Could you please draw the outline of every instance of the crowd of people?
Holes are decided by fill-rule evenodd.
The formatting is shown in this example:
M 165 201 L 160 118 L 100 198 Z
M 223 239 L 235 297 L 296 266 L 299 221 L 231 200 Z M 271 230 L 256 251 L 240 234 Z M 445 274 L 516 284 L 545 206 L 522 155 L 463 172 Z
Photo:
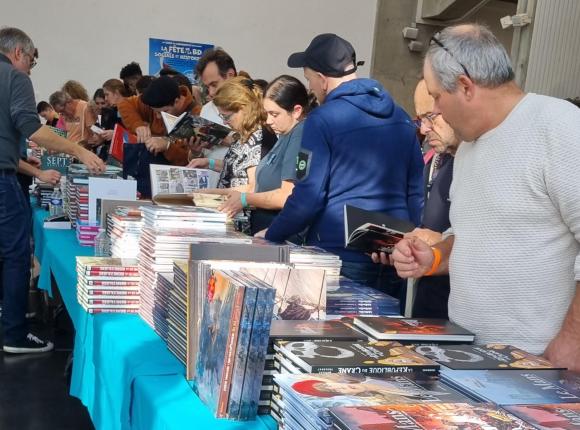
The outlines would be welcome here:
M 360 62 L 351 43 L 333 33 L 317 35 L 305 50 L 288 56 L 288 67 L 302 69 L 308 88 L 296 76 L 282 75 L 268 82 L 238 71 L 231 56 L 220 47 L 205 51 L 194 70 L 202 87 L 194 86 L 184 75 L 166 69 L 157 77 L 143 75 L 138 63 L 130 63 L 96 90 L 91 101 L 81 83 L 70 81 L 35 108 L 32 85 L 28 76 L 39 55 L 31 40 L 19 29 L 0 29 L 0 104 L 0 138 L 4 144 L 0 156 L 0 205 L 11 208 L 0 215 L 0 256 L 3 262 L 4 308 L 4 350 L 10 352 L 45 351 L 51 345 L 28 332 L 24 316 L 25 271 L 29 270 L 29 223 L 15 224 L 29 210 L 21 190 L 12 190 L 16 171 L 25 171 L 20 162 L 25 138 L 55 151 L 70 153 L 94 170 L 102 170 L 116 123 L 135 134 L 139 142 L 123 161 L 124 174 L 136 178 L 141 197 L 150 197 L 149 163 L 207 168 L 220 173 L 217 189 L 207 191 L 228 196 L 220 209 L 231 216 L 250 208 L 250 233 L 271 240 L 318 246 L 342 257 L 342 275 L 405 300 L 405 277 L 418 279 L 414 316 L 448 318 L 474 332 L 479 342 L 504 342 L 546 356 L 556 364 L 580 371 L 580 199 L 574 188 L 580 181 L 579 108 L 563 100 L 523 92 L 514 82 L 514 72 L 505 48 L 487 28 L 473 23 L 446 28 L 432 38 L 424 63 L 423 78 L 415 89 L 415 120 L 408 115 L 376 80 L 356 76 Z M 344 208 L 346 204 L 411 222 L 418 227 L 397 244 L 393 254 L 365 254 L 344 247 Z M 196 136 L 188 140 L 167 138 L 162 112 L 177 116 L 187 112 L 230 128 L 231 132 L 215 146 Z M 67 131 L 65 140 L 41 125 L 39 114 L 49 125 Z

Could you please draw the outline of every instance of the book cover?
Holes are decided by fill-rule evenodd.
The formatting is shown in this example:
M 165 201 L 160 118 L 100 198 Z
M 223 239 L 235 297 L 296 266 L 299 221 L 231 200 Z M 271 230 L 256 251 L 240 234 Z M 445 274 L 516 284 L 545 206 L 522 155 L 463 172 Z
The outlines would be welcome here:
M 122 163 L 124 154 L 124 144 L 126 143 L 135 144 L 139 142 L 136 135 L 131 133 L 126 129 L 119 124 L 116 124 L 113 131 L 113 135 L 109 149 L 109 153 L 113 158 Z
M 196 115 L 186 112 L 177 117 L 162 111 L 161 115 L 169 137 L 176 139 L 189 139 L 192 137 L 200 138 L 202 142 L 206 143 L 208 147 L 220 144 L 221 142 L 232 130 L 226 127 Z
M 530 404 L 575 403 L 580 402 L 580 375 L 564 370 L 534 370 L 528 371 L 514 370 L 510 371 L 500 370 L 446 370 L 441 372 L 441 377 L 444 382 L 479 401 L 495 403 L 499 405 Z
M 216 416 L 221 397 L 225 395 L 225 389 L 229 393 L 230 376 L 226 367 L 227 363 L 233 364 L 233 345 L 237 344 L 237 331 L 243 303 L 244 287 L 219 270 L 215 271 L 210 279 L 204 302 L 200 332 L 199 351 L 196 364 L 196 389 L 200 398 Z M 234 332 L 236 340 L 236 344 L 233 344 Z
M 281 353 L 302 369 L 306 373 L 361 373 L 373 375 L 409 373 L 418 372 L 423 373 L 428 376 L 437 376 L 440 365 L 427 358 L 409 349 L 397 342 L 382 341 L 376 342 L 335 341 L 329 342 L 305 341 L 279 342 Z
M 495 406 L 487 404 L 472 405 L 467 403 L 441 403 L 439 404 L 412 404 L 342 407 L 332 408 L 330 412 L 335 421 L 336 427 L 340 430 L 433 430 L 456 430 L 460 429 L 479 430 L 533 430 L 533 427 L 515 416 Z
M 565 404 L 548 404 L 526 405 L 519 405 L 505 406 L 504 409 L 532 425 L 539 430 L 580 430 L 580 403 L 569 403 Z
M 270 338 L 284 340 L 325 340 L 329 341 L 338 340 L 368 340 L 367 336 L 347 325 L 341 321 L 323 321 L 309 320 L 305 321 L 295 320 L 273 320 L 271 325 Z
M 416 227 L 410 222 L 405 220 L 397 219 L 380 212 L 375 212 L 362 209 L 345 204 L 344 209 L 345 241 L 345 247 L 362 251 L 366 253 L 373 252 L 382 252 L 391 253 L 396 243 L 402 239 L 405 233 L 412 231 Z
M 443 319 L 431 319 L 423 318 L 413 319 L 405 318 L 371 317 L 358 316 L 354 318 L 354 325 L 374 338 L 378 340 L 421 341 L 438 342 L 436 341 L 449 342 L 471 342 L 475 339 L 473 334 L 459 326 Z
M 169 194 L 188 194 L 200 189 L 215 188 L 220 174 L 210 169 L 200 169 L 177 166 L 152 164 L 150 165 L 151 185 L 151 191 L 154 203 L 158 195 Z
M 453 389 L 432 378 L 424 379 L 415 378 L 410 375 L 383 375 L 379 378 L 358 374 L 283 374 L 275 376 L 276 383 L 280 386 L 282 396 L 286 402 L 291 400 L 308 409 L 327 423 L 332 424 L 327 408 L 342 406 L 366 406 L 387 404 L 430 403 L 452 403 L 469 401 L 466 397 Z
M 537 356 L 509 345 L 501 344 L 487 344 L 485 345 L 419 345 L 411 347 L 417 352 L 451 369 L 460 370 L 527 369 L 560 369 L 542 357 Z

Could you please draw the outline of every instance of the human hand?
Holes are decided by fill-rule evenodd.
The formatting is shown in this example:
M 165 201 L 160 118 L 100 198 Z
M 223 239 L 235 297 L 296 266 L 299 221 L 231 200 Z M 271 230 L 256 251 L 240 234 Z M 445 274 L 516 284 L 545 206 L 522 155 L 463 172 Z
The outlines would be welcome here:
M 223 203 L 217 209 L 228 215 L 228 217 L 232 218 L 238 213 L 243 210 L 243 206 L 241 200 L 241 193 L 237 191 L 231 191 L 229 194 L 229 198 Z
M 40 181 L 53 185 L 55 185 L 59 183 L 61 177 L 61 173 L 55 170 L 44 170 L 39 173 L 37 177 Z
M 32 156 L 28 156 L 27 158 L 27 162 L 34 167 L 39 168 L 41 167 L 41 160 L 36 157 Z
M 207 158 L 195 158 L 191 160 L 187 166 L 187 167 L 192 168 L 208 168 L 209 164 L 209 159 Z
M 560 367 L 567 368 L 572 371 L 579 372 L 580 370 L 580 345 L 576 339 L 561 331 L 549 344 L 544 353 L 543 356 L 555 366 Z
M 151 131 L 149 126 L 140 126 L 135 129 L 135 133 L 137 137 L 137 141 L 141 143 L 143 143 L 147 141 L 151 136 Z
M 384 265 L 393 266 L 392 255 L 390 254 L 383 252 L 378 253 L 374 252 L 371 254 L 371 258 L 374 263 L 380 263 Z
M 443 238 L 441 233 L 429 229 L 419 228 L 415 228 L 413 231 L 405 234 L 404 238 L 410 239 L 412 238 L 416 238 L 420 239 L 426 243 L 430 246 L 432 246 L 441 241 Z
M 267 229 L 264 229 L 254 234 L 254 237 L 261 238 L 265 238 L 266 232 L 267 234 Z
M 77 157 L 89 170 L 92 173 L 100 173 L 105 171 L 105 164 L 97 155 L 90 151 L 79 147 L 79 151 Z
M 149 152 L 156 154 L 163 152 L 168 149 L 168 142 L 167 138 L 161 137 L 151 137 L 145 141 L 145 145 Z
M 429 271 L 434 261 L 434 256 L 431 247 L 425 242 L 418 238 L 402 239 L 397 243 L 392 254 L 391 258 L 399 276 L 403 278 L 419 278 Z
M 107 141 L 112 140 L 113 135 L 114 131 L 112 130 L 104 130 L 100 135 L 104 141 Z

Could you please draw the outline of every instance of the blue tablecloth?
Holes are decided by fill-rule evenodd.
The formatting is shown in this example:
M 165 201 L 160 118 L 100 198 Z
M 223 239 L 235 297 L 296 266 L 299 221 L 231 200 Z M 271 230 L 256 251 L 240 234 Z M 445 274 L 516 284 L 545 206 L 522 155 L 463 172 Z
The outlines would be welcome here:
M 92 255 L 94 249 L 79 246 L 73 230 L 47 230 L 43 228 L 43 220 L 48 215 L 46 211 L 36 208 L 33 215 L 33 227 L 35 242 L 35 253 L 41 265 L 39 287 L 52 293 L 50 276 L 52 272 L 76 330 L 72 376 L 70 394 L 79 398 L 87 408 L 96 428 L 105 430 L 126 429 L 161 429 L 165 430 L 198 428 L 203 429 L 276 429 L 276 423 L 269 417 L 260 417 L 255 421 L 241 423 L 215 419 L 194 393 L 185 378 L 185 368 L 168 350 L 160 337 L 136 315 L 103 314 L 93 315 L 86 313 L 79 305 L 76 298 L 76 256 Z

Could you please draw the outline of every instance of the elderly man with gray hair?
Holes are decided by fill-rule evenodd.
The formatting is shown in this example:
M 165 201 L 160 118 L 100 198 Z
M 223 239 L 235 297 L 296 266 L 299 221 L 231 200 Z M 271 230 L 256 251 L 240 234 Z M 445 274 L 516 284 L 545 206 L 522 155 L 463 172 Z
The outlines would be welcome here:
M 400 241 L 391 257 L 400 276 L 413 278 L 449 273 L 451 285 L 449 304 L 450 319 L 476 333 L 476 341 L 509 343 L 534 353 L 543 354 L 555 364 L 580 371 L 580 295 L 578 285 L 580 278 L 580 141 L 580 111 L 568 102 L 545 96 L 524 93 L 514 81 L 514 73 L 505 49 L 488 29 L 479 25 L 461 25 L 447 28 L 433 38 L 424 63 L 424 76 L 429 92 L 435 100 L 435 108 L 463 141 L 456 154 L 453 181 L 450 192 L 451 205 L 450 212 L 451 229 L 444 236 L 444 240 L 432 247 L 418 239 Z
M 3 263 L 2 279 L 3 293 L 3 308 L 2 317 L 4 352 L 15 353 L 29 353 L 49 351 L 53 348 L 53 344 L 39 338 L 30 332 L 25 318 L 28 299 L 28 275 L 30 271 L 30 244 L 31 224 L 30 213 L 23 193 L 16 178 L 16 173 L 19 163 L 22 139 L 29 139 L 51 150 L 67 153 L 76 157 L 94 172 L 104 170 L 103 162 L 94 154 L 53 133 L 48 127 L 42 125 L 37 114 L 33 88 L 29 75 L 35 64 L 35 48 L 31 39 L 21 30 L 14 28 L 0 28 L 0 258 Z

